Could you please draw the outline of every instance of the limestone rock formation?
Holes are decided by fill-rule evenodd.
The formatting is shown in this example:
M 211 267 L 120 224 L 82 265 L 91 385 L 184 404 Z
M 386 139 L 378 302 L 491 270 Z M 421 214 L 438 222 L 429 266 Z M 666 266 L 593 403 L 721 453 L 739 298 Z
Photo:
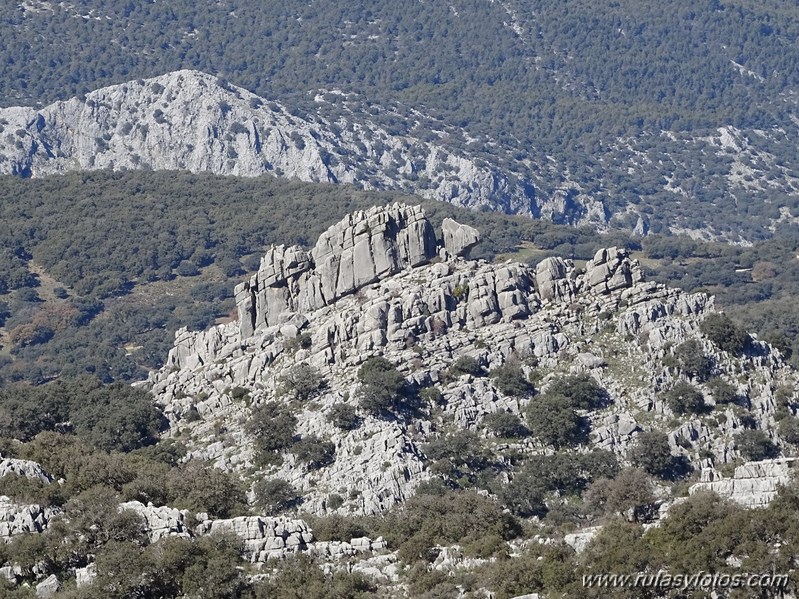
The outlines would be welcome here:
M 765 507 L 776 496 L 779 486 L 791 483 L 798 458 L 780 458 L 756 462 L 748 462 L 735 468 L 733 478 L 726 478 L 713 468 L 702 469 L 700 481 L 689 488 L 689 493 L 693 494 L 700 491 L 711 491 L 742 505 L 748 508 Z
M 747 401 L 749 423 L 767 432 L 779 443 L 775 430 L 776 388 L 797 386 L 797 375 L 770 346 L 755 340 L 751 353 L 741 358 L 723 353 L 701 334 L 700 322 L 714 310 L 712 298 L 644 281 L 640 266 L 622 247 L 600 250 L 582 271 L 570 260 L 551 257 L 534 266 L 464 260 L 443 252 L 437 261 L 429 226 L 420 209 L 396 206 L 353 214 L 324 233 L 312 250 L 280 247 L 269 249 L 256 276 L 236 288 L 240 320 L 200 332 L 180 331 L 165 367 L 144 382 L 170 421 L 170 434 L 180 434 L 191 456 L 211 460 L 217 467 L 247 475 L 255 469 L 254 441 L 240 426 L 262 402 L 277 401 L 290 409 L 297 420 L 297 437 L 312 435 L 333 444 L 333 462 L 315 470 L 285 451 L 281 465 L 259 470 L 256 475 L 289 481 L 303 498 L 302 509 L 314 514 L 383 512 L 412 496 L 420 483 L 436 476 L 424 451 L 425 444 L 451 430 L 473 430 L 487 445 L 498 443 L 483 427 L 485 417 L 498 411 L 523 416 L 531 398 L 504 395 L 494 378 L 474 375 L 452 376 L 449 368 L 460 356 L 470 356 L 486 372 L 512 361 L 528 376 L 534 374 L 540 391 L 568 373 L 589 375 L 608 391 L 609 406 L 584 413 L 591 425 L 590 447 L 613 451 L 623 463 L 640 433 L 653 429 L 667 432 L 672 451 L 699 467 L 709 458 L 720 465 L 740 458 L 734 439 L 743 426 L 740 413 L 728 406 L 716 406 L 713 418 L 687 415 L 677 418 L 661 396 L 685 375 L 669 364 L 676 347 L 688 339 L 696 340 L 714 364 L 714 375 L 736 382 L 738 394 Z M 360 408 L 358 369 L 371 356 L 384 356 L 400 370 L 410 390 L 434 390 L 437 403 L 408 418 L 379 418 Z M 311 402 L 291 402 L 281 391 L 286 374 L 299 365 L 316 370 L 325 383 Z M 359 426 L 347 431 L 331 424 L 331 414 L 344 404 L 358 414 Z M 538 441 L 520 440 L 515 449 L 526 454 L 547 451 Z M 248 402 L 234 399 L 230 391 L 237 386 L 248 390 Z M 711 407 L 714 401 L 706 383 L 695 381 Z M 229 431 L 222 440 L 213 431 L 223 425 Z
M 32 479 L 36 479 L 44 483 L 49 483 L 52 479 L 42 468 L 38 463 L 28 460 L 24 460 L 9 458 L 3 458 L 0 455 L 0 478 L 10 474 L 22 476 Z
M 8 496 L 0 496 L 0 542 L 8 542 L 14 536 L 29 533 L 40 533 L 44 531 L 53 517 L 61 511 L 56 508 L 49 508 L 34 504 L 26 505 L 15 504 Z
M 480 240 L 479 231 L 471 226 L 460 224 L 449 218 L 445 218 L 442 223 L 442 230 L 445 248 L 452 256 L 468 256 L 470 251 Z
M 185 69 L 146 80 L 133 81 L 96 90 L 80 97 L 38 108 L 20 107 L 0 109 L 0 173 L 36 177 L 76 170 L 121 169 L 185 170 L 225 175 L 256 176 L 266 173 L 311 182 L 354 183 L 368 189 L 397 189 L 464 206 L 549 218 L 560 222 L 604 224 L 607 220 L 600 201 L 585 196 L 562 202 L 558 192 L 550 199 L 535 191 L 537 181 L 518 181 L 517 174 L 506 172 L 501 162 L 490 164 L 455 147 L 407 136 L 396 136 L 375 125 L 370 118 L 343 113 L 334 122 L 313 113 L 303 115 L 204 73 Z
M 317 310 L 377 280 L 396 273 L 405 268 L 418 266 L 430 260 L 435 254 L 435 235 L 421 208 L 396 205 L 385 208 L 374 208 L 349 215 L 322 234 L 310 254 L 295 246 L 288 248 L 281 246 L 271 248 L 263 258 L 258 272 L 247 282 L 237 286 L 235 292 L 242 338 L 246 338 L 258 329 L 288 322 L 296 315 Z

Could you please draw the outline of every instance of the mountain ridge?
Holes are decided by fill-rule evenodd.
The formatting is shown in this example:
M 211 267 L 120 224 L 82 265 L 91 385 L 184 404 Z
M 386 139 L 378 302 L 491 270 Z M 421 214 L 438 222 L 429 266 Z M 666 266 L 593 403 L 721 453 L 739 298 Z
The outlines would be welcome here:
M 314 115 L 296 116 L 284 107 L 199 71 L 183 70 L 150 79 L 119 84 L 38 109 L 21 107 L 0 109 L 0 122 L 5 135 L 0 134 L 0 172 L 25 177 L 35 177 L 75 170 L 120 169 L 184 170 L 225 175 L 252 176 L 268 173 L 309 182 L 350 183 L 366 189 L 398 189 L 472 208 L 487 208 L 575 224 L 591 222 L 601 226 L 607 218 L 600 204 L 565 191 L 550 198 L 539 197 L 532 183 L 510 177 L 497 168 L 439 143 L 426 141 L 409 136 L 394 136 L 370 121 L 356 123 L 343 117 L 332 123 Z

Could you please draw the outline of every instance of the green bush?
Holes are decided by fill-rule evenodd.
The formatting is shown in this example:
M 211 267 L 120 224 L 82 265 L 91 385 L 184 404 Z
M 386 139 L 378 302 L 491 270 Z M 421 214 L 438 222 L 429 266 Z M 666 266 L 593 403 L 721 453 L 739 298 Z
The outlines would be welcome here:
M 325 441 L 314 435 L 306 435 L 292 446 L 291 451 L 300 462 L 307 464 L 310 469 L 320 469 L 332 463 L 335 459 L 335 445 L 329 441 Z
M 641 432 L 637 437 L 635 443 L 630 450 L 629 458 L 634 467 L 640 468 L 652 475 L 662 478 L 669 478 L 674 470 L 674 462 L 667 435 L 661 431 Z
M 286 407 L 276 402 L 268 402 L 253 410 L 250 418 L 245 425 L 245 430 L 255 437 L 255 444 L 258 451 L 265 453 L 279 453 L 291 447 L 294 437 L 294 431 L 297 421 L 296 417 L 291 414 Z
M 339 403 L 331 407 L 326 419 L 339 429 L 346 431 L 355 430 L 361 426 L 362 420 L 358 414 L 356 408 L 348 404 Z
M 737 403 L 740 399 L 737 392 L 736 388 L 721 377 L 714 377 L 707 382 L 708 387 L 716 404 L 721 405 Z
M 746 350 L 751 342 L 749 334 L 736 324 L 725 314 L 713 313 L 706 317 L 704 321 L 700 324 L 700 329 L 704 335 L 708 337 L 719 349 L 734 355 L 740 355 Z
M 759 461 L 776 457 L 779 453 L 778 447 L 772 442 L 767 434 L 761 430 L 743 430 L 735 436 L 735 447 L 747 461 Z
M 696 378 L 701 381 L 709 377 L 712 371 L 712 361 L 704 352 L 700 343 L 696 339 L 691 339 L 679 345 L 675 350 L 674 355 L 681 371 L 689 377 Z
M 550 445 L 556 448 L 576 446 L 587 442 L 590 429 L 589 421 L 576 413 L 569 400 L 559 395 L 552 395 L 548 393 L 531 402 L 527 408 L 526 415 L 528 426 L 533 436 L 546 445 Z
M 507 396 L 516 397 L 527 397 L 532 396 L 535 390 L 533 386 L 527 379 L 519 364 L 509 362 L 492 370 L 488 375 L 493 379 L 494 383 L 501 393 Z
M 778 425 L 778 432 L 781 439 L 787 443 L 794 445 L 799 445 L 799 419 L 792 415 L 788 415 L 779 420 Z
M 407 408 L 412 407 L 404 377 L 393 364 L 383 357 L 374 357 L 367 360 L 359 369 L 358 377 L 362 385 L 359 391 L 359 404 L 365 411 L 374 416 L 385 417 L 403 412 Z
M 448 372 L 451 376 L 458 377 L 466 374 L 478 377 L 484 375 L 484 371 L 476 359 L 471 356 L 464 355 L 456 359 L 449 367 Z
M 705 412 L 707 408 L 702 393 L 695 387 L 689 383 L 681 381 L 673 386 L 670 390 L 664 393 L 663 397 L 670 409 L 677 415 L 692 414 L 699 414 Z
M 423 388 L 419 393 L 419 396 L 422 401 L 428 405 L 433 406 L 439 406 L 444 405 L 446 401 L 441 391 L 436 387 L 432 386 Z
M 507 412 L 495 412 L 484 417 L 482 423 L 484 427 L 499 437 L 508 438 L 522 438 L 528 436 L 530 433 L 517 415 Z
M 300 401 L 307 401 L 317 396 L 326 387 L 326 382 L 317 369 L 305 363 L 301 363 L 290 368 L 288 372 L 280 377 L 280 392 Z
M 275 516 L 295 506 L 301 501 L 301 497 L 293 486 L 288 482 L 279 478 L 262 479 L 254 484 L 253 491 L 255 498 L 255 505 L 262 510 L 265 515 L 270 516 Z
M 597 383 L 594 378 L 587 374 L 579 374 L 566 376 L 554 382 L 547 388 L 546 395 L 550 397 L 559 397 L 564 399 L 566 404 L 572 408 L 590 410 L 597 409 L 607 406 L 610 402 L 610 398 L 606 390 Z

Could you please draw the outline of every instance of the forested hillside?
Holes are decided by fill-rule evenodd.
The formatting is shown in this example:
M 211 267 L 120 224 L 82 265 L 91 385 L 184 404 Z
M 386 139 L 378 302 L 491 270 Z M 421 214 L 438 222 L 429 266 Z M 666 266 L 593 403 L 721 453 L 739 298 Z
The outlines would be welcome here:
M 651 278 L 693 291 L 705 290 L 717 295 L 719 305 L 787 352 L 798 351 L 799 313 L 793 300 L 799 285 L 799 238 L 793 226 L 780 227 L 773 238 L 750 248 L 699 242 L 683 237 L 650 236 L 642 239 L 622 234 L 599 236 L 587 228 L 574 228 L 518 217 L 471 211 L 446 204 L 398 194 L 359 191 L 345 186 L 299 183 L 267 176 L 251 179 L 179 173 L 101 171 L 29 180 L 0 176 L 0 315 L 0 373 L 5 379 L 41 382 L 62 374 L 92 373 L 105 381 L 141 379 L 145 370 L 162 364 L 177 328 L 202 329 L 231 312 L 233 286 L 257 268 L 263 251 L 271 243 L 297 243 L 307 247 L 327 226 L 353 210 L 398 200 L 423 204 L 435 227 L 447 216 L 480 229 L 483 240 L 472 255 L 490 260 L 512 259 L 533 263 L 553 254 L 587 261 L 599 247 L 615 245 L 636 251 Z
M 297 114 L 317 113 L 334 121 L 338 115 L 377 121 L 391 133 L 443 138 L 447 145 L 480 157 L 535 185 L 539 194 L 586 194 L 604 203 L 613 226 L 656 232 L 690 230 L 695 235 L 713 235 L 732 240 L 768 238 L 774 223 L 797 216 L 796 107 L 799 9 L 781 2 L 713 1 L 687 4 L 674 0 L 658 3 L 614 2 L 597 11 L 594 3 L 579 0 L 536 2 L 459 0 L 400 4 L 388 2 L 168 2 L 86 0 L 78 4 L 8 3 L 0 7 L 0 33 L 7 42 L 0 51 L 0 103 L 36 105 L 111 84 L 185 68 L 203 70 L 287 105 Z

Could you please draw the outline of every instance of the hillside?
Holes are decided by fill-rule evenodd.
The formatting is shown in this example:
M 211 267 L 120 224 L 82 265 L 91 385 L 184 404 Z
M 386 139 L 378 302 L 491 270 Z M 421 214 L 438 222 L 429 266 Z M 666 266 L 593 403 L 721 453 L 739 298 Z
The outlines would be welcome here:
M 189 69 L 217 76 L 283 106 L 296 118 L 346 124 L 437 145 L 499 176 L 497 197 L 489 203 L 499 209 L 536 213 L 536 206 L 553 202 L 555 217 L 573 221 L 586 220 L 585 206 L 593 223 L 608 219 L 609 226 L 658 233 L 685 231 L 695 237 L 725 239 L 736 243 L 768 237 L 774 225 L 796 218 L 796 42 L 799 25 L 795 6 L 732 0 L 686 5 L 676 1 L 647 5 L 623 1 L 598 11 L 592 3 L 575 0 L 567 2 L 423 2 L 401 7 L 391 3 L 267 3 L 239 0 L 222 2 L 119 3 L 94 0 L 76 6 L 34 2 L 3 5 L 0 30 L 9 42 L 0 70 L 2 104 L 42 107 L 113 84 L 123 84 Z M 36 48 L 29 61 L 19 61 L 11 48 Z M 417 161 L 430 158 L 423 146 L 414 158 L 415 170 L 430 177 Z M 563 217 L 562 203 L 576 203 L 577 214 Z M 447 195 L 431 175 L 430 191 Z M 362 180 L 375 176 L 362 167 Z M 215 163 L 225 165 L 225 149 Z M 47 30 L 48 45 L 38 39 Z M 395 185 L 405 178 L 389 175 Z
M 682 571 L 704 561 L 731 575 L 745 566 L 765 570 L 751 537 L 725 537 L 729 527 L 767 529 L 770 538 L 791 539 L 793 533 L 779 525 L 795 496 L 792 475 L 797 439 L 797 374 L 773 348 L 746 333 L 714 308 L 712 298 L 646 282 L 639 264 L 623 249 L 602 249 L 580 269 L 570 260 L 551 256 L 533 267 L 514 262 L 494 263 L 467 258 L 481 235 L 474 227 L 443 219 L 441 244 L 422 208 L 395 203 L 352 213 L 322 232 L 313 248 L 273 245 L 262 258 L 257 272 L 235 288 L 237 319 L 199 332 L 179 331 L 166 365 L 127 393 L 131 415 L 107 409 L 94 430 L 82 424 L 92 415 L 80 397 L 102 398 L 102 388 L 82 383 L 85 393 L 60 384 L 17 396 L 20 412 L 63 397 L 77 436 L 47 431 L 52 424 L 19 420 L 2 450 L 15 456 L 0 463 L 0 490 L 11 496 L 0 511 L 10 549 L 3 572 L 14 585 L 37 583 L 37 590 L 64 587 L 56 596 L 173 596 L 196 592 L 198 581 L 189 564 L 204 563 L 232 587 L 212 586 L 219 597 L 266 597 L 302 580 L 307 597 L 460 596 L 461 591 L 510 597 L 527 592 L 603 595 L 582 588 L 578 574 L 620 566 L 623 552 L 635 551 L 641 564 Z M 143 428 L 144 389 L 163 413 L 159 443 L 153 446 L 154 421 Z M 46 565 L 33 567 L 35 556 L 64 544 L 74 547 L 72 560 L 56 553 Z M 698 516 L 707 536 L 686 543 L 684 536 Z M 113 574 L 120 558 L 128 562 L 123 580 Z M 567 569 L 554 579 L 544 573 L 557 564 Z M 175 568 L 177 585 L 158 568 Z M 126 431 L 127 446 L 120 445 L 114 429 Z M 94 526 L 90 514 L 105 514 Z

